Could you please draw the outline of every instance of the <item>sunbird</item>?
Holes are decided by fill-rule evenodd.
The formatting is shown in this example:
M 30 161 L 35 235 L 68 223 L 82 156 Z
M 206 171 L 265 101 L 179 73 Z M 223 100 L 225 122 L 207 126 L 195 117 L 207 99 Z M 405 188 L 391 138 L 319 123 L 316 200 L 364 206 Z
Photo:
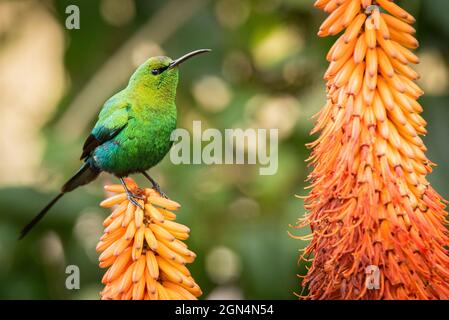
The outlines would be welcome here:
M 100 173 L 104 171 L 112 174 L 119 178 L 128 196 L 129 201 L 138 206 L 142 206 L 136 201 L 142 197 L 132 193 L 128 188 L 124 179 L 131 174 L 141 173 L 151 182 L 154 189 L 164 196 L 159 185 L 146 171 L 160 162 L 169 151 L 173 142 L 170 138 L 172 131 L 176 129 L 177 115 L 177 110 L 175 102 L 179 74 L 178 65 L 199 54 L 212 51 L 208 49 L 199 49 L 186 54 L 175 60 L 165 56 L 152 57 L 138 67 L 131 77 L 126 88 L 116 94 L 105 102 L 98 116 L 98 120 L 84 144 L 80 160 L 83 160 L 83 164 L 73 177 L 68 180 L 62 187 L 59 194 L 30 221 L 22 230 L 20 236 L 20 240 L 38 223 L 58 200 L 65 194 L 91 182 L 97 178 Z

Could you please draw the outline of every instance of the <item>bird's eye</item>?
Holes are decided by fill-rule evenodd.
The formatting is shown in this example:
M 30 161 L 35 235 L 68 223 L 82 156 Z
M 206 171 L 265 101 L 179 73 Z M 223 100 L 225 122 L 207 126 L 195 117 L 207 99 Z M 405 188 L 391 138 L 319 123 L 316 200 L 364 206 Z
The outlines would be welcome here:
M 152 69 L 151 71 L 152 75 L 158 75 L 159 74 L 159 70 L 157 69 Z

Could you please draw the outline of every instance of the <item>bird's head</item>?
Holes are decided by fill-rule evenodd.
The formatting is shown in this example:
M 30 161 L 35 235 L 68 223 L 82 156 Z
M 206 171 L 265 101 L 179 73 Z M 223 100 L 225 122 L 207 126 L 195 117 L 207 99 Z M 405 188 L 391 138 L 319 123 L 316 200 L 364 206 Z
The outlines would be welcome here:
M 199 54 L 212 51 L 209 49 L 199 49 L 186 54 L 179 58 L 174 60 L 165 56 L 159 56 L 151 57 L 138 68 L 130 80 L 130 84 L 139 86 L 160 98 L 174 98 L 178 81 L 178 65 Z

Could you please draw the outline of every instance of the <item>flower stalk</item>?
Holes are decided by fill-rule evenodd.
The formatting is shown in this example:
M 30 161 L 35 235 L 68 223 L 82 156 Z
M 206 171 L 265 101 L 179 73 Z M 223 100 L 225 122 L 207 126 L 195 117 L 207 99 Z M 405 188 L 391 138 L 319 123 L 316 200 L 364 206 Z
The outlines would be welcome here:
M 162 197 L 153 189 L 140 189 L 132 179 L 126 179 L 127 186 L 133 194 L 143 197 L 138 202 L 144 209 L 139 208 L 129 201 L 124 189 L 121 185 L 107 185 L 104 190 L 116 194 L 101 202 L 101 206 L 107 208 L 113 208 L 112 212 L 104 221 L 104 233 L 99 242 L 96 249 L 101 253 L 99 260 L 101 268 L 108 268 L 101 281 L 105 286 L 100 294 L 102 299 L 129 300 L 193 300 L 202 294 L 201 289 L 196 283 L 185 265 L 193 262 L 196 256 L 182 241 L 189 237 L 189 228 L 174 221 L 176 217 L 175 210 L 179 209 L 180 205 L 173 201 Z
M 330 64 L 324 77 L 327 82 L 327 103 L 316 116 L 316 125 L 311 133 L 320 133 L 319 138 L 308 146 L 313 149 L 309 160 L 314 169 L 308 179 L 311 191 L 305 199 L 307 214 L 298 221 L 297 228 L 310 226 L 312 234 L 300 239 L 311 241 L 300 256 L 300 262 L 314 256 L 310 267 L 301 284 L 308 287 L 307 299 L 449 299 L 449 258 L 447 248 L 449 241 L 445 208 L 447 202 L 435 191 L 425 177 L 432 171 L 433 163 L 425 156 L 426 148 L 420 136 L 426 134 L 426 122 L 420 115 L 423 109 L 417 100 L 424 93 L 415 82 L 420 77 L 410 66 L 420 61 L 412 51 L 420 45 L 414 36 L 415 30 L 411 25 L 416 19 L 391 0 L 317 0 L 314 5 L 330 14 L 317 32 L 320 37 L 341 34 L 326 56 Z M 378 271 L 375 287 L 367 285 L 368 272 L 374 268 Z

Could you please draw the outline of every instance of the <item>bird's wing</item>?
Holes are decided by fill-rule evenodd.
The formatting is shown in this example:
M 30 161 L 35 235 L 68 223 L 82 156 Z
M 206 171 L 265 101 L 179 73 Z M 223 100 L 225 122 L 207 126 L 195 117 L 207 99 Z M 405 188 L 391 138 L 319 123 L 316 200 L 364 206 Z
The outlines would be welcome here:
M 129 103 L 116 103 L 112 100 L 111 102 L 107 102 L 100 113 L 99 118 L 91 133 L 87 138 L 84 144 L 82 154 L 80 159 L 84 159 L 88 157 L 95 148 L 107 141 L 111 140 L 125 128 L 128 122 L 129 116 Z

